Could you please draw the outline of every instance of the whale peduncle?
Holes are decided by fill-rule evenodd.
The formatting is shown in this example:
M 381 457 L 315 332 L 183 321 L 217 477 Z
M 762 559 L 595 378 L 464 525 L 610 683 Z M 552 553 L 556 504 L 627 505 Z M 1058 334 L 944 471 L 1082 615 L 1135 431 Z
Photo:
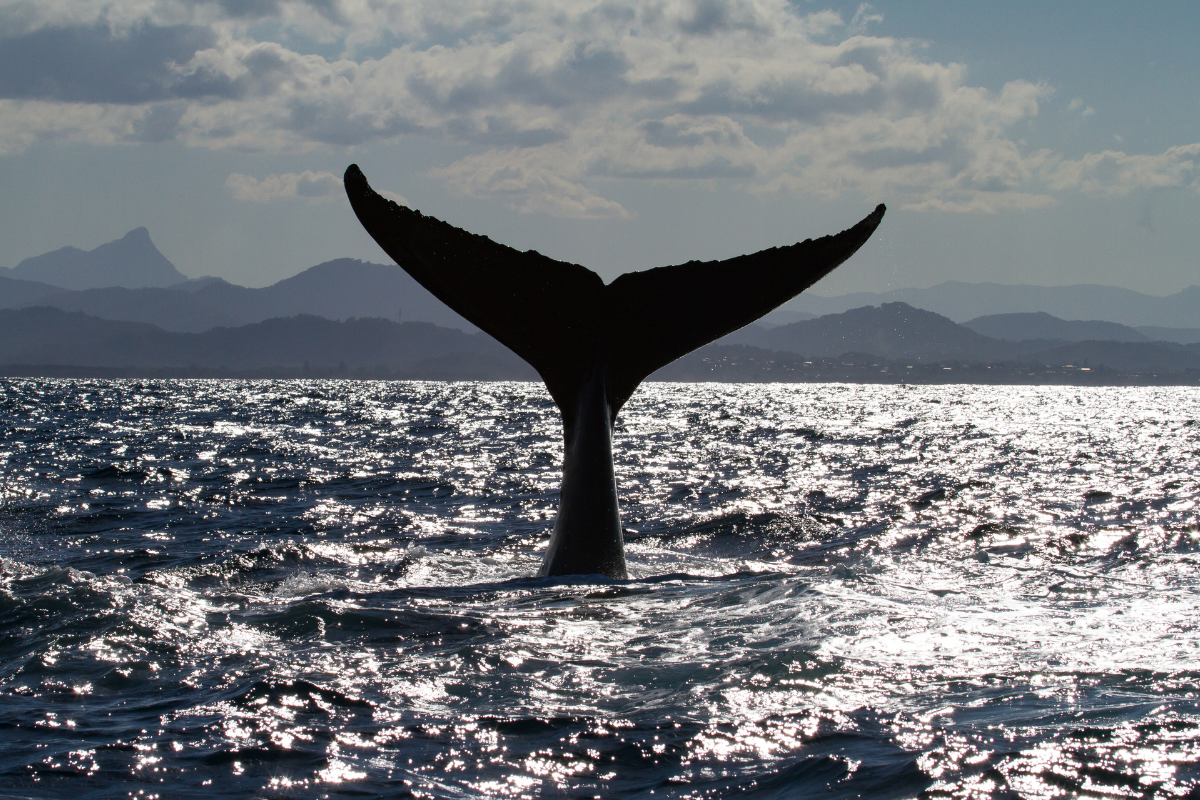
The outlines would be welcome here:
M 612 450 L 613 415 L 607 399 L 602 358 L 598 356 L 575 399 L 574 413 L 563 418 L 572 420 L 570 427 L 564 427 L 564 460 L 559 509 L 549 545 L 539 575 L 546 576 L 599 573 L 614 579 L 626 579 L 627 575 Z

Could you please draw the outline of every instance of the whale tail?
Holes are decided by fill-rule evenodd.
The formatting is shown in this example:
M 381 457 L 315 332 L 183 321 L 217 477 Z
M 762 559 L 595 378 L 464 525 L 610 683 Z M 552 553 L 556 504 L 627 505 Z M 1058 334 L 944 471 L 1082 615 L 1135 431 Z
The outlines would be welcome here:
M 608 286 L 593 272 L 581 266 L 556 261 L 534 251 L 521 252 L 388 201 L 372 190 L 356 164 L 346 170 L 344 185 L 356 216 L 385 252 L 431 293 L 535 367 L 564 416 L 564 463 L 559 510 L 539 575 L 602 574 L 618 580 L 627 576 L 610 437 L 617 413 L 643 380 L 659 368 L 701 346 L 750 323 L 807 288 L 851 256 L 870 236 L 885 214 L 883 205 L 855 226 L 839 234 L 717 262 L 692 262 L 622 275 Z
M 597 274 L 579 265 L 559 262 L 534 251 L 521 252 L 401 206 L 375 193 L 356 164 L 345 172 L 344 187 L 358 219 L 384 251 L 426 289 L 472 323 L 504 344 L 536 369 L 563 414 L 565 430 L 572 430 L 581 392 L 591 383 L 598 358 L 611 422 L 641 382 L 660 367 L 763 316 L 806 289 L 854 254 L 880 224 L 886 208 L 881 204 L 861 222 L 838 234 L 720 261 L 694 262 L 624 274 L 606 286 Z

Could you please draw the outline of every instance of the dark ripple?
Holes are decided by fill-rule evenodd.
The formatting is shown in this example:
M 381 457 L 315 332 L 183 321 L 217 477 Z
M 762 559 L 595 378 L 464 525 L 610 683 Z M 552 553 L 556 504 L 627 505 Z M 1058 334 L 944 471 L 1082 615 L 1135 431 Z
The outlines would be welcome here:
M 185 796 L 649 796 L 1043 796 L 1089 792 L 1184 796 L 1200 781 L 1197 649 L 1197 397 L 1185 390 L 1104 390 L 956 387 L 647 386 L 621 415 L 617 456 L 634 581 L 532 578 L 558 502 L 559 422 L 545 391 L 534 385 L 251 381 L 2 381 L 0 385 L 0 527 L 1 779 L 16 795 L 123 797 L 138 791 Z

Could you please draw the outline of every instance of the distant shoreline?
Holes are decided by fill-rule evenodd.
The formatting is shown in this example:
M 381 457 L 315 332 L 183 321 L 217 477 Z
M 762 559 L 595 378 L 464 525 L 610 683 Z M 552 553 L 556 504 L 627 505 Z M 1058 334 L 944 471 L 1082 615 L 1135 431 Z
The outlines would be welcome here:
M 1200 369 L 1175 372 L 1122 373 L 1105 366 L 1052 366 L 1013 363 L 975 364 L 950 361 L 909 365 L 864 354 L 850 354 L 834 359 L 808 359 L 788 353 L 774 353 L 741 346 L 713 345 L 686 356 L 651 375 L 647 382 L 688 383 L 838 383 L 892 385 L 971 385 L 1154 386 L 1200 386 Z M 308 366 L 284 366 L 248 369 L 216 367 L 118 367 L 51 364 L 0 364 L 0 378 L 101 379 L 367 380 L 424 381 L 540 382 L 527 374 L 510 374 L 503 364 L 497 369 L 469 369 L 436 368 L 418 371 L 390 370 L 385 367 Z

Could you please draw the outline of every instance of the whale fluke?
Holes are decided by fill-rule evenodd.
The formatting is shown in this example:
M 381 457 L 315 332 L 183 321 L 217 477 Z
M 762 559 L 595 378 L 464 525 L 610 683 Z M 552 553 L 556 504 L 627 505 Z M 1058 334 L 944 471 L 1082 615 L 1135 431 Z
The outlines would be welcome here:
M 389 256 L 435 296 L 535 367 L 563 415 L 565 448 L 564 476 L 559 514 L 541 574 L 549 575 L 598 573 L 624 579 L 626 572 L 611 452 L 611 434 L 616 415 L 641 382 L 658 368 L 761 317 L 806 289 L 854 254 L 876 229 L 886 210 L 882 204 L 855 226 L 835 235 L 721 261 L 689 263 L 624 274 L 607 286 L 595 273 L 579 265 L 556 261 L 534 251 L 521 252 L 394 203 L 374 192 L 357 165 L 350 165 L 343 178 L 347 195 L 360 222 Z

